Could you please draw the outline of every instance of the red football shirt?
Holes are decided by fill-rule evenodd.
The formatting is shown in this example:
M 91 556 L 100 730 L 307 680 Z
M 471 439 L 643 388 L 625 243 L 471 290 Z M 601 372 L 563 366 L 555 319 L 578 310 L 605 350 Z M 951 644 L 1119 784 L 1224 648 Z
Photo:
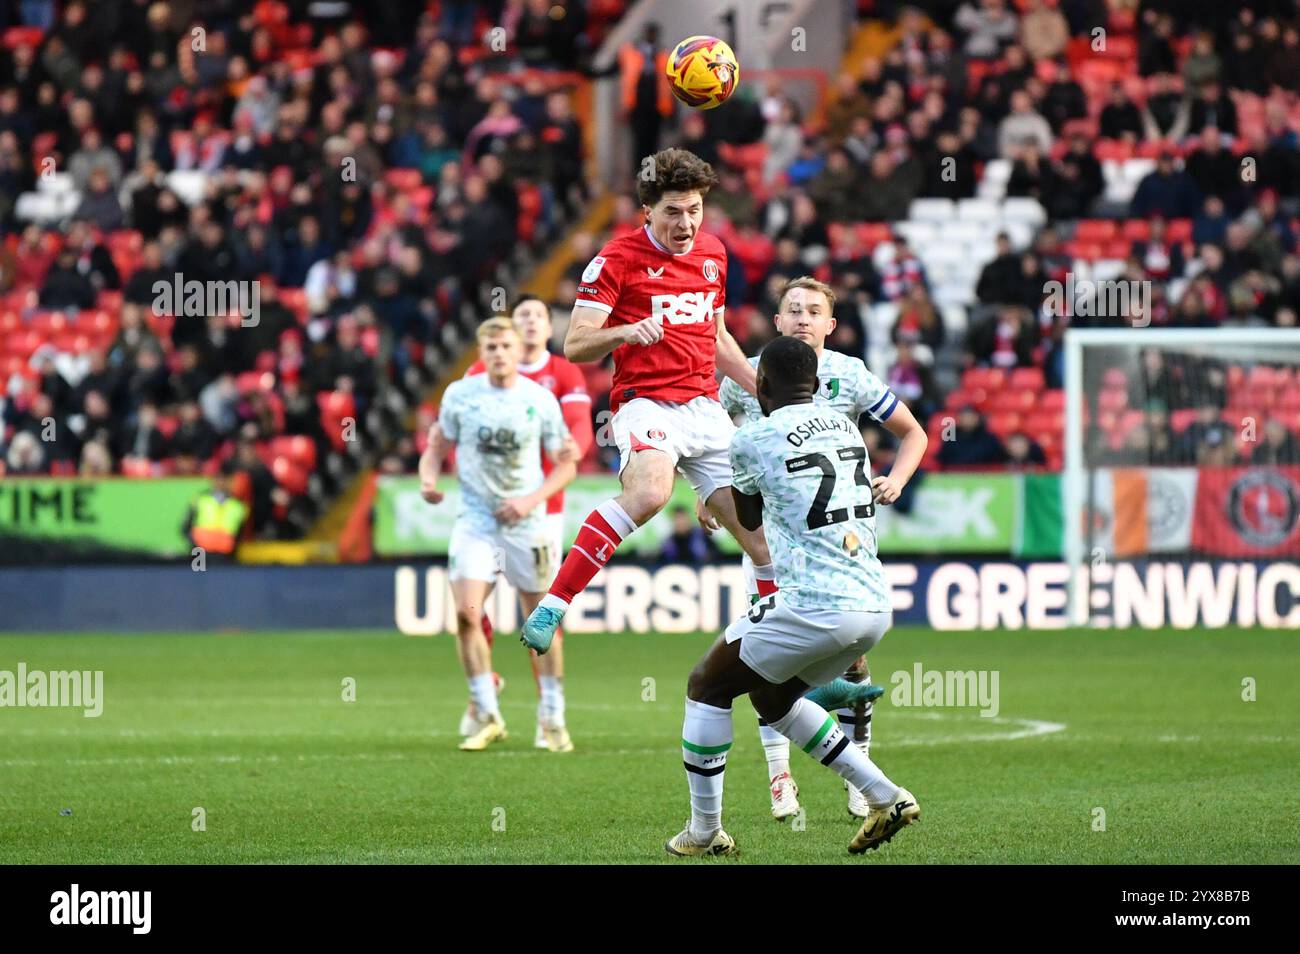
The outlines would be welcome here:
M 678 255 L 665 250 L 650 237 L 648 227 L 610 239 L 582 273 L 575 304 L 608 312 L 607 327 L 634 323 L 651 316 L 662 319 L 665 336 L 651 346 L 622 345 L 613 350 L 614 372 L 610 400 L 611 410 L 616 412 L 624 402 L 640 397 L 681 404 L 703 395 L 717 400 L 716 365 L 716 328 L 724 313 L 727 258 L 722 242 L 711 234 L 699 232 L 691 250 Z
M 571 435 L 585 456 L 594 439 L 591 417 L 591 398 L 587 391 L 584 375 L 576 365 L 562 357 L 548 353 L 541 361 L 533 365 L 521 364 L 518 369 L 522 375 L 550 390 L 559 402 Z M 546 512 L 550 514 L 564 512 L 564 492 L 562 488 L 548 499 Z M 478 359 L 466 372 L 465 377 L 485 373 L 485 365 Z M 543 451 L 542 458 L 543 475 L 549 475 L 554 466 Z

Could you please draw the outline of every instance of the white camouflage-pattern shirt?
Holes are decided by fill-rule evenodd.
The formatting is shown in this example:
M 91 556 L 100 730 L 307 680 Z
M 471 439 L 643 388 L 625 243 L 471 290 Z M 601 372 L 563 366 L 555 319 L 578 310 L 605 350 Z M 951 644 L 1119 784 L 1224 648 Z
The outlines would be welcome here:
M 504 500 L 535 492 L 542 484 L 541 447 L 554 454 L 570 437 L 559 403 L 548 389 L 520 375 L 509 389 L 494 387 L 487 373 L 455 381 L 446 390 L 440 408 L 439 423 L 445 437 L 456 445 L 461 497 L 460 518 L 484 533 L 493 533 L 499 526 L 494 514 Z M 540 504 L 523 520 L 511 525 L 512 530 L 525 531 L 544 520 L 546 507 Z
M 868 370 L 863 361 L 835 351 L 824 350 L 820 358 L 818 374 L 819 386 L 814 399 L 820 404 L 828 405 L 856 422 L 864 412 L 881 423 L 888 418 L 897 404 L 898 398 L 878 377 Z M 756 397 L 750 394 L 732 379 L 724 377 L 719 390 L 719 400 L 730 415 L 743 414 L 746 422 L 756 420 L 762 416 Z M 748 359 L 751 365 L 757 368 L 758 356 Z
M 889 591 L 878 556 L 869 463 L 866 448 L 855 421 L 821 403 L 788 405 L 740 426 L 730 445 L 733 485 L 741 493 L 763 495 L 763 525 L 783 603 L 794 608 L 888 612 L 891 608 Z

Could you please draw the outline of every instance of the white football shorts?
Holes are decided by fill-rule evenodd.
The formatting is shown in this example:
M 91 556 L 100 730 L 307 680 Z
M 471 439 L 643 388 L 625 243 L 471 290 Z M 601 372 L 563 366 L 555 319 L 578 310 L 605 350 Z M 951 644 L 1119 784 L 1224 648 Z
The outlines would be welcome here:
M 450 580 L 469 579 L 494 583 L 500 572 L 517 591 L 529 593 L 543 593 L 547 591 L 560 565 L 560 549 L 553 536 L 550 521 L 534 521 L 527 528 L 501 527 L 494 533 L 486 533 L 459 519 L 453 527 L 449 547 L 449 576 Z
M 740 639 L 740 659 L 768 682 L 779 685 L 796 676 L 810 686 L 824 685 L 844 673 L 849 666 L 878 643 L 892 623 L 892 612 L 871 612 L 819 608 L 813 609 L 794 608 L 783 604 L 780 591 L 754 603 L 748 614 L 733 622 L 723 634 L 729 644 Z
M 636 398 L 621 406 L 610 423 L 620 456 L 620 473 L 636 451 L 648 449 L 659 450 L 669 455 L 678 472 L 687 479 L 701 500 L 706 501 L 717 490 L 731 486 L 732 480 L 729 449 L 736 427 L 719 402 L 701 395 L 684 404 L 657 401 L 649 398 Z

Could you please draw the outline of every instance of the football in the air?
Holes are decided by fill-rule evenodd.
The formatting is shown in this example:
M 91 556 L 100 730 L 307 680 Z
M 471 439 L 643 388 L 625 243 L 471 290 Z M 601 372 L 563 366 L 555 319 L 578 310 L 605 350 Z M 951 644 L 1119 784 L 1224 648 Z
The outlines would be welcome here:
M 720 105 L 730 97 L 738 85 L 740 69 L 730 45 L 715 37 L 701 35 L 685 38 L 674 47 L 667 60 L 666 72 L 672 92 L 678 100 L 692 108 L 711 109 Z

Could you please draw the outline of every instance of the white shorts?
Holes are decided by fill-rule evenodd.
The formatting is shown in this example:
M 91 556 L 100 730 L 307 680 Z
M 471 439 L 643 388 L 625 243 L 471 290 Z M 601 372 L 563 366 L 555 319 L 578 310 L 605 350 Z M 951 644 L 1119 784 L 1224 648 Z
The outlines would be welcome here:
M 723 634 L 729 644 L 741 639 L 740 659 L 768 682 L 779 685 L 796 676 L 810 686 L 824 685 L 844 673 L 847 668 L 881 639 L 892 623 L 892 613 L 821 609 L 794 609 L 783 604 L 779 592 L 764 598 L 752 606 L 749 613 L 731 624 Z
M 543 593 L 548 589 L 560 565 L 560 550 L 552 538 L 550 522 L 541 522 L 528 529 L 502 528 L 493 533 L 486 533 L 459 519 L 453 527 L 449 545 L 449 576 L 451 580 L 469 579 L 495 583 L 498 573 L 503 573 L 510 584 L 520 592 Z
M 620 474 L 635 451 L 647 449 L 658 450 L 668 454 L 677 470 L 688 480 L 701 500 L 706 501 L 716 490 L 731 486 L 732 476 L 729 454 L 730 443 L 736 428 L 728 414 L 716 400 L 702 396 L 683 404 L 656 401 L 648 398 L 636 398 L 621 406 L 610 422 L 620 456 Z

